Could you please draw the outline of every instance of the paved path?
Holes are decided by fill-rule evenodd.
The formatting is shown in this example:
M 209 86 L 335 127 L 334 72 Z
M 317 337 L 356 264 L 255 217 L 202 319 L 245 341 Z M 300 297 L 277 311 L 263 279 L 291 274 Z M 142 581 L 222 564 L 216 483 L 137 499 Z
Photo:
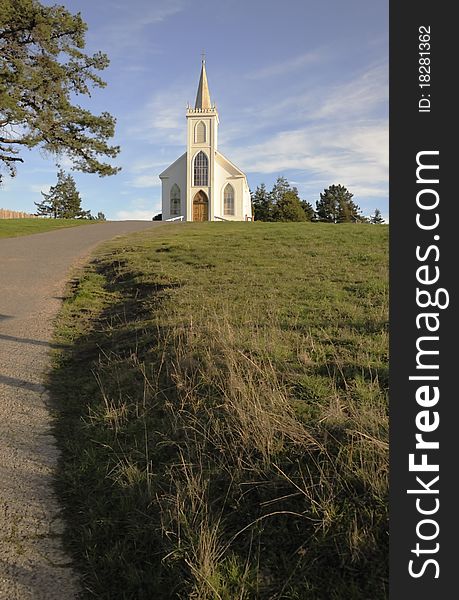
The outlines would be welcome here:
M 155 227 L 161 225 L 143 221 L 126 221 L 83 226 L 27 236 L 0 240 L 0 600 L 71 600 L 77 596 L 78 585 L 68 557 L 64 553 L 61 546 L 62 523 L 59 516 L 59 507 L 52 491 L 51 484 L 58 454 L 50 428 L 46 393 L 42 385 L 42 376 L 48 365 L 48 345 L 52 332 L 52 320 L 59 308 L 64 285 L 70 266 L 86 255 L 98 243 L 118 235 Z

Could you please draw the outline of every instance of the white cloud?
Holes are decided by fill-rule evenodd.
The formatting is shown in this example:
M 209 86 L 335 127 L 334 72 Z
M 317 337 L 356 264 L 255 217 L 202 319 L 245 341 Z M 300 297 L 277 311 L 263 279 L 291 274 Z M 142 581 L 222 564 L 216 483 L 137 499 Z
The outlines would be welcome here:
M 387 64 L 380 64 L 372 67 L 356 78 L 351 81 L 337 86 L 331 89 L 327 96 L 321 99 L 319 106 L 310 115 L 312 119 L 335 118 L 347 118 L 351 115 L 357 115 L 368 114 L 376 107 L 380 106 L 387 101 L 388 91 L 388 77 Z
M 55 185 L 55 182 L 51 183 L 32 184 L 28 185 L 28 190 L 33 193 L 35 193 L 48 192 L 51 186 Z
M 132 116 L 130 125 L 127 130 L 128 136 L 136 136 L 139 140 L 148 142 L 158 144 L 162 147 L 184 145 L 186 141 L 185 133 L 186 133 L 185 113 L 186 107 L 185 101 L 189 93 L 189 85 L 185 88 L 180 88 L 170 89 L 156 93 L 144 106 L 141 110 Z
M 132 187 L 137 188 L 145 188 L 158 187 L 162 184 L 157 174 L 153 175 L 140 175 L 133 178 L 129 183 Z
M 247 74 L 246 78 L 256 80 L 267 78 L 277 77 L 298 69 L 302 67 L 320 62 L 325 59 L 325 52 L 316 50 L 288 59 L 288 60 L 273 64 Z
M 65 154 L 61 153 L 63 154 L 54 155 L 50 155 L 50 158 L 55 161 L 54 172 L 56 173 L 58 169 L 58 166 L 65 170 L 71 170 L 74 164 L 70 157 Z
M 315 193 L 332 183 L 341 183 L 351 188 L 354 194 L 366 197 L 388 197 L 388 121 L 386 115 L 388 89 L 386 63 L 373 66 L 340 85 L 315 89 L 313 94 L 308 90 L 282 98 L 282 102 L 257 107 L 245 112 L 237 127 L 250 131 L 257 130 L 263 141 L 247 144 L 243 147 L 234 132 L 223 140 L 228 143 L 228 153 L 234 162 L 246 172 L 271 174 L 277 176 L 290 170 L 299 171 L 304 175 L 294 174 L 295 179 L 308 180 L 300 187 Z M 277 131 L 267 128 L 274 120 Z M 254 119 L 255 112 L 260 116 Z
M 388 132 L 386 122 L 371 122 L 365 125 L 361 124 L 356 131 L 352 123 L 342 123 L 333 128 L 326 126 L 312 126 L 276 134 L 262 143 L 247 147 L 243 150 L 234 150 L 232 156 L 237 164 L 246 171 L 253 172 L 278 174 L 288 170 L 297 170 L 305 172 L 330 183 L 340 183 L 353 188 L 363 195 L 380 196 L 387 194 L 387 162 Z
M 134 173 L 140 173 L 146 171 L 157 170 L 158 168 L 163 169 L 168 166 L 169 162 L 164 160 L 157 160 L 141 159 L 133 162 L 129 165 L 129 170 Z
M 160 210 L 159 208 L 153 208 L 151 209 L 139 209 L 125 210 L 121 210 L 115 213 L 115 220 L 146 220 L 150 221 Z
M 106 25 L 97 32 L 97 39 L 90 34 L 91 41 L 111 50 L 109 55 L 120 54 L 128 48 L 132 49 L 145 45 L 145 31 L 151 26 L 159 24 L 183 10 L 183 0 L 157 0 L 150 4 L 143 3 L 137 7 L 133 7 L 132 3 L 126 2 L 120 2 L 100 3 Z

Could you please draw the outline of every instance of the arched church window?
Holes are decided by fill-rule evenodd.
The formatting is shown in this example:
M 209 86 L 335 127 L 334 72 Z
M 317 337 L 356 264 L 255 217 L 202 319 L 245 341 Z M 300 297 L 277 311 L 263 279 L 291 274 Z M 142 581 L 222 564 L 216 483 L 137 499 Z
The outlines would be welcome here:
M 180 189 L 177 184 L 174 184 L 171 189 L 170 196 L 170 213 L 171 217 L 174 216 L 180 216 L 181 212 L 181 204 Z
M 231 184 L 228 183 L 224 189 L 224 215 L 235 215 L 234 193 L 234 189 Z
M 206 140 L 206 126 L 204 122 L 200 121 L 201 122 L 198 122 L 195 128 L 195 143 L 204 143 Z
M 196 156 L 194 162 L 194 186 L 208 186 L 208 159 L 206 155 L 202 150 Z

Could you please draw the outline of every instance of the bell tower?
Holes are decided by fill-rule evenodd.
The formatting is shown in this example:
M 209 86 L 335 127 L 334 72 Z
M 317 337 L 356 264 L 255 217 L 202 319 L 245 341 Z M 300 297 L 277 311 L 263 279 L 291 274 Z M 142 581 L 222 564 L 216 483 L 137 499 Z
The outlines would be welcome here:
M 216 177 L 215 166 L 215 157 L 217 149 L 218 128 L 219 122 L 217 108 L 211 102 L 206 70 L 205 56 L 203 55 L 198 89 L 194 108 L 188 106 L 186 114 L 187 120 L 187 205 L 187 213 L 193 221 L 202 221 L 213 220 L 216 213 L 216 202 L 215 181 Z

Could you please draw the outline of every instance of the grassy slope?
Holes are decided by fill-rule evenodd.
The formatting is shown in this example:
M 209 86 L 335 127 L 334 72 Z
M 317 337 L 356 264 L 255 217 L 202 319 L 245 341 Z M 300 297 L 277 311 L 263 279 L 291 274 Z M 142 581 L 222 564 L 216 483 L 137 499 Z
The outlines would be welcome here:
M 63 453 L 58 484 L 70 526 L 67 540 L 84 574 L 89 598 L 199 598 L 380 599 L 387 597 L 387 247 L 387 226 L 253 223 L 236 224 L 170 225 L 109 244 L 73 284 L 59 320 L 56 341 L 62 345 L 50 383 L 57 400 L 56 430 Z
M 0 238 L 14 237 L 44 232 L 57 229 L 97 223 L 98 221 L 75 219 L 41 219 L 26 218 L 22 219 L 0 219 Z

